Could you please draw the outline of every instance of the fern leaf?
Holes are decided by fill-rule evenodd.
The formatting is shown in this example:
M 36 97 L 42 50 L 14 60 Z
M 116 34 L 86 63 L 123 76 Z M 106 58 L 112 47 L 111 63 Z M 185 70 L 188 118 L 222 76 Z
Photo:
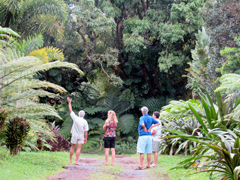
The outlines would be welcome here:
M 125 135 L 126 134 L 132 131 L 134 125 L 136 121 L 135 120 L 134 116 L 130 114 L 127 114 L 123 115 L 121 118 L 120 116 L 118 126 L 121 130 L 121 133 L 122 131 Z

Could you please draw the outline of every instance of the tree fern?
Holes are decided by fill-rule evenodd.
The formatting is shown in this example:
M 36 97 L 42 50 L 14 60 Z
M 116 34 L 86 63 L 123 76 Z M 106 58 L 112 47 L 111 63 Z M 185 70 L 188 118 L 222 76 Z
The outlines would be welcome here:
M 14 43 L 17 49 L 25 55 L 27 55 L 34 50 L 38 49 L 43 47 L 43 37 L 40 33 L 39 35 L 31 36 L 33 37 L 29 36 L 28 38 L 21 41 L 16 42 Z
M 42 59 L 43 62 L 46 63 L 58 60 L 58 61 L 62 61 L 64 60 L 64 56 L 62 52 L 57 48 L 51 47 L 46 47 L 36 50 L 32 51 L 29 55 L 30 56 L 39 57 L 37 58 Z
M 27 121 L 29 121 L 32 129 L 36 132 L 41 133 L 49 137 L 53 137 L 52 133 L 48 130 L 47 126 L 43 120 L 45 116 L 54 116 L 60 119 L 61 118 L 53 107 L 49 105 L 45 104 L 39 103 L 39 97 L 43 97 L 46 96 L 50 97 L 54 97 L 57 95 L 54 93 L 50 93 L 45 90 L 50 87 L 55 92 L 63 93 L 67 91 L 60 86 L 46 81 L 41 81 L 37 79 L 34 79 L 34 77 L 38 72 L 60 67 L 69 68 L 76 70 L 79 74 L 83 74 L 82 73 L 75 64 L 64 62 L 56 61 L 56 56 L 53 58 L 54 62 L 46 63 L 41 59 L 35 58 L 37 57 L 26 56 L 18 50 L 13 48 L 4 51 L 0 51 L 1 56 L 0 57 L 0 107 L 4 108 L 8 113 L 8 117 L 11 118 L 17 116 L 27 118 Z M 55 49 L 50 47 L 50 56 L 52 56 L 54 49 L 58 55 L 62 53 Z
M 67 7 L 63 0 L 26 0 L 22 1 L 16 0 L 2 0 L 0 3 L 0 14 L 1 12 L 0 21 L 0 25 L 7 27 L 11 27 L 13 29 L 22 31 L 22 35 L 31 35 L 37 32 L 46 33 L 46 32 L 57 37 L 62 34 L 62 24 L 65 20 L 67 16 Z M 54 26 L 49 25 L 54 22 Z
M 202 107 L 198 100 L 192 99 L 191 100 L 185 101 L 181 100 L 177 101 L 173 100 L 172 102 L 171 100 L 169 104 L 163 107 L 162 106 L 161 115 L 162 118 L 173 119 L 186 118 L 184 119 L 190 118 L 190 119 L 194 116 L 189 106 L 190 105 L 196 109 L 199 113 L 203 115 L 204 114 L 203 111 Z
M 122 116 L 118 119 L 119 121 L 118 126 L 123 134 L 127 134 L 131 132 L 133 129 L 134 125 L 136 122 L 134 116 L 130 114 L 126 114 Z
M 12 30 L 13 29 L 8 28 L 4 28 L 0 26 L 0 49 L 3 45 L 5 47 L 10 45 L 10 43 L 14 41 L 14 38 L 12 36 L 16 37 L 20 37 L 20 35 Z
M 148 107 L 149 111 L 149 112 L 160 111 L 161 108 L 163 108 L 161 107 L 165 105 L 165 102 L 164 97 L 156 98 L 152 97 L 147 99 L 142 100 L 140 104 L 139 105 L 140 107 L 144 106 Z
M 84 108 L 84 111 L 89 114 L 93 115 L 98 112 L 107 112 L 109 109 L 105 107 L 93 107 L 89 108 L 91 107 L 88 107 Z
M 238 89 L 239 89 L 240 85 L 240 75 L 238 74 L 234 74 L 231 73 L 223 75 L 220 79 L 221 84 L 220 87 L 219 87 L 214 91 L 217 92 L 222 91 L 228 94 L 231 93 L 232 93 Z
M 130 108 L 131 110 L 131 104 L 130 100 L 122 100 L 119 98 L 120 94 L 119 90 L 113 89 L 112 89 L 108 91 L 106 96 L 104 97 L 104 101 L 103 105 L 107 107 L 110 111 L 110 109 L 114 111 L 115 111 L 116 115 L 119 116 L 124 113 L 128 111 Z

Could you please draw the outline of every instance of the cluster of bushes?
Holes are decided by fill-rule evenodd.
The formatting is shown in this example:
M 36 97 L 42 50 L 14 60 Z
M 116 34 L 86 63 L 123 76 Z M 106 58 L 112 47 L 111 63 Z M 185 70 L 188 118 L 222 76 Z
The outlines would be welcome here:
M 46 139 L 45 142 L 41 136 L 40 135 L 37 141 L 37 146 L 39 150 L 53 151 L 53 152 L 58 151 L 68 151 L 70 147 L 70 143 L 64 138 L 62 136 L 60 133 L 60 128 L 57 126 L 52 129 L 52 130 L 55 135 L 56 139 L 55 141 L 54 141 L 50 139 Z
M 4 109 L 0 114 L 0 138 L 4 141 L 0 144 L 6 146 L 10 151 L 11 156 L 12 155 L 17 155 L 22 149 L 25 144 L 24 142 L 27 140 L 27 136 L 30 130 L 30 125 L 25 118 L 16 116 L 15 118 L 11 119 L 9 119 L 6 123 L 7 115 L 7 114 Z M 46 139 L 40 135 L 37 141 L 37 146 L 38 150 L 55 151 L 65 151 L 69 150 L 70 146 L 70 143 L 64 138 L 63 138 L 59 132 L 60 128 L 56 127 L 52 129 L 52 130 L 55 136 L 55 139 Z

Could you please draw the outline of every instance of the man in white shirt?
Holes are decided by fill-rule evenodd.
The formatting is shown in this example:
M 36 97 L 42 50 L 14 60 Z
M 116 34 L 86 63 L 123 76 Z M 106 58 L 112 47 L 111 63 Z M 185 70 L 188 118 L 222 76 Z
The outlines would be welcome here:
M 72 156 L 73 156 L 76 145 L 77 143 L 77 149 L 76 154 L 75 165 L 79 165 L 78 161 L 81 151 L 82 144 L 86 143 L 87 141 L 88 130 L 89 130 L 87 121 L 84 119 L 83 118 L 85 114 L 85 112 L 81 110 L 78 114 L 80 116 L 76 116 L 74 112 L 72 110 L 71 101 L 73 100 L 68 97 L 67 96 L 68 105 L 70 113 L 70 115 L 73 121 L 72 131 L 71 144 L 70 155 L 70 159 L 69 161 L 71 164 L 72 160 Z
M 150 165 L 150 167 L 156 167 L 158 158 L 158 154 L 161 136 L 161 133 L 162 125 L 160 121 L 158 119 L 160 115 L 161 114 L 157 111 L 155 111 L 152 116 L 152 117 L 160 122 L 160 125 L 157 126 L 153 125 L 151 127 L 152 143 L 152 151 L 154 155 L 154 160 L 153 164 Z

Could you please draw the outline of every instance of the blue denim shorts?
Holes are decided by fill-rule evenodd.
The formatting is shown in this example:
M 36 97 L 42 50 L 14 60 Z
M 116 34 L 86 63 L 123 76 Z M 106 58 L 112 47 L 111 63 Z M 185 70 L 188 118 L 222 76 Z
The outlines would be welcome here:
M 143 153 L 152 154 L 152 140 L 151 136 L 141 136 L 138 138 L 137 147 L 137 153 Z

